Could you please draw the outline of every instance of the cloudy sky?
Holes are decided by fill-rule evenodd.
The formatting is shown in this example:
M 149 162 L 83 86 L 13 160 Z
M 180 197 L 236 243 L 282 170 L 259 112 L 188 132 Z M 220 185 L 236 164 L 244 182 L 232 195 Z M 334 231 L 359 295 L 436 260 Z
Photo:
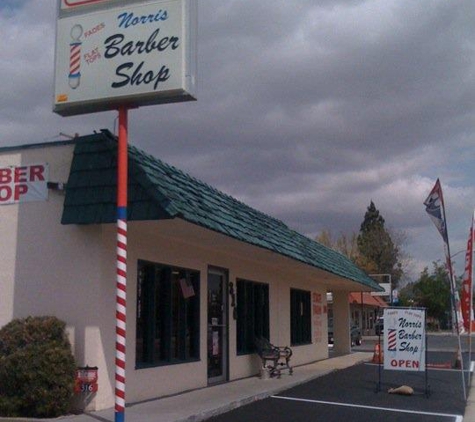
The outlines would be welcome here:
M 390 227 L 407 235 L 406 251 L 413 257 L 411 273 L 417 275 L 422 268 L 443 257 L 443 245 L 422 204 L 439 176 L 444 190 L 452 254 L 465 248 L 475 200 L 474 184 L 475 130 L 475 8 L 472 1 L 414 0 L 199 0 L 197 102 L 145 107 L 129 112 L 129 142 L 259 209 L 278 218 L 302 233 L 314 238 L 324 228 L 335 234 L 357 232 L 372 199 Z M 0 147 L 57 140 L 61 133 L 84 135 L 103 128 L 114 130 L 116 115 L 113 111 L 73 117 L 60 117 L 52 112 L 56 7 L 56 0 L 2 0 L 0 4 L 0 34 L 1 44 Z M 464 253 L 455 257 L 458 274 L 462 272 Z

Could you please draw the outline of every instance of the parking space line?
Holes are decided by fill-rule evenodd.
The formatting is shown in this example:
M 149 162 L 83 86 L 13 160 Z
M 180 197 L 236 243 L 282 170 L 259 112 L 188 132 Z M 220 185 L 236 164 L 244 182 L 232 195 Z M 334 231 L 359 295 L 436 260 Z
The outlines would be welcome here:
M 363 405 L 345 403 L 324 401 L 316 400 L 304 399 L 281 396 L 271 396 L 271 398 L 294 401 L 306 402 L 310 403 L 331 405 L 345 407 L 355 408 L 359 408 L 384 411 L 402 413 L 407 413 L 414 414 L 431 416 L 446 417 L 453 418 L 455 422 L 462 422 L 464 416 L 460 415 L 428 412 L 390 408 L 379 407 Z

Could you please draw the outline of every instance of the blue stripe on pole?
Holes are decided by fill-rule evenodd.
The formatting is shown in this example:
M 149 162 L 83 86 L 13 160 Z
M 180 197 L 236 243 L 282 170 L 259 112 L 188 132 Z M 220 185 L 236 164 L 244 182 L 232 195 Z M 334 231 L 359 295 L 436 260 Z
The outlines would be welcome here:
M 118 207 L 117 210 L 117 218 L 119 219 L 126 220 L 127 218 L 127 207 Z
M 115 422 L 124 422 L 125 420 L 125 412 L 115 412 Z

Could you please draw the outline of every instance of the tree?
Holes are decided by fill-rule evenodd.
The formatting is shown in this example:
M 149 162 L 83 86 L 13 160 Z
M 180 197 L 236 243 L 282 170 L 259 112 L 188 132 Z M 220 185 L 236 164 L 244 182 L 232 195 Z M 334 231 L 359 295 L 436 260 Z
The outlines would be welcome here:
M 402 264 L 399 260 L 399 248 L 395 245 L 389 232 L 385 227 L 385 221 L 372 200 L 368 207 L 363 220 L 357 240 L 359 255 L 357 263 L 359 266 L 369 273 L 387 274 L 391 274 L 391 278 L 393 287 L 397 286 L 403 272 Z
M 348 235 L 344 233 L 340 233 L 340 235 L 335 240 L 330 230 L 324 230 L 315 238 L 318 242 L 328 247 L 341 253 L 349 258 L 356 263 L 358 260 L 358 254 L 359 256 L 357 241 L 357 234 L 354 232 Z
M 447 326 L 451 307 L 451 292 L 446 269 L 444 265 L 434 262 L 431 274 L 426 266 L 422 272 L 418 280 L 414 283 L 402 291 L 401 305 L 414 305 L 427 308 L 427 316 L 439 320 L 442 326 Z M 406 293 L 409 293 L 409 288 L 413 292 L 407 295 L 409 303 L 405 303 Z M 410 300 L 414 301 L 411 304 Z
M 414 289 L 415 282 L 410 282 L 402 288 L 400 289 L 399 294 L 399 306 L 404 307 L 410 307 L 414 306 L 415 302 Z
M 341 233 L 336 239 L 330 230 L 326 229 L 322 230 L 315 239 L 320 243 L 343 254 L 352 260 L 358 266 L 369 274 L 391 274 L 391 279 L 393 287 L 397 287 L 399 280 L 403 277 L 406 268 L 410 263 L 410 256 L 404 252 L 404 244 L 407 239 L 405 232 L 386 229 L 384 219 L 380 214 L 372 200 L 361 225 L 359 234 L 354 232 L 349 234 Z

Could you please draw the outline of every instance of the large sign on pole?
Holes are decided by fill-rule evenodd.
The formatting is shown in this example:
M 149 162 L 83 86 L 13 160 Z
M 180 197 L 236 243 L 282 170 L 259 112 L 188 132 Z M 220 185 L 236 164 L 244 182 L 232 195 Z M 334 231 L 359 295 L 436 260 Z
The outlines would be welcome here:
M 384 308 L 384 369 L 389 370 L 414 371 L 425 371 L 426 361 L 426 343 L 425 320 L 425 309 L 403 308 Z
M 134 107 L 155 104 L 195 100 L 196 44 L 196 24 L 197 14 L 195 0 L 60 0 L 57 24 L 55 74 L 54 112 L 64 116 L 116 109 L 120 106 Z

